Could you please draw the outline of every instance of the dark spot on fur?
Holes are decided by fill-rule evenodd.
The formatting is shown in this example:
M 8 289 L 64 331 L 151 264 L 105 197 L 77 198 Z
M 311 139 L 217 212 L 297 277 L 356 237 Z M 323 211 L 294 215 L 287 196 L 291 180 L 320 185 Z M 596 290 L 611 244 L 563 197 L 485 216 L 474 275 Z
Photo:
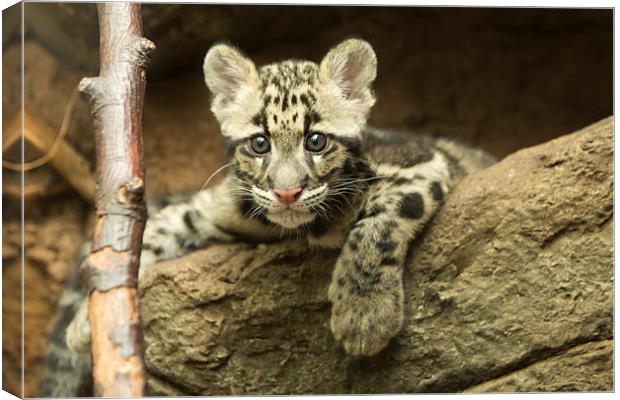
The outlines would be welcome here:
M 311 124 L 315 124 L 321 121 L 321 118 L 319 114 L 311 110 L 304 115 L 304 134 L 308 134 L 310 130 L 310 126 Z
M 385 257 L 380 261 L 380 265 L 383 266 L 394 265 L 398 265 L 399 263 L 398 259 L 397 259 L 393 257 Z
M 406 167 L 409 167 L 422 163 L 430 161 L 433 159 L 434 155 L 432 152 L 428 151 L 421 151 L 410 158 L 408 162 L 404 165 L 402 166 Z
M 295 113 L 292 118 L 294 124 L 296 122 L 298 115 L 298 113 Z
M 384 222 L 384 228 L 385 230 L 389 230 L 391 228 L 395 228 L 399 225 L 398 224 L 396 221 L 392 220 L 388 220 Z
M 192 251 L 199 249 L 199 247 L 197 244 L 189 242 L 191 243 L 185 243 L 185 249 Z M 214 241 L 213 238 L 207 238 L 206 241 L 208 242 L 212 242 Z
M 385 241 L 380 241 L 376 243 L 377 248 L 383 253 L 389 253 L 393 251 L 396 248 L 397 244 L 396 242 L 389 240 L 383 240 Z
M 304 115 L 304 134 L 308 134 L 310 129 L 310 125 L 312 121 L 310 116 L 308 113 Z
M 306 95 L 302 94 L 301 96 L 300 94 L 300 100 L 302 104 L 309 108 L 310 106 L 310 104 Z
M 215 228 L 222 232 L 223 233 L 232 236 L 236 236 L 236 233 L 218 224 L 214 224 Z
M 294 105 L 298 104 L 297 103 L 297 96 L 293 94 L 291 98 L 291 103 Z
M 157 247 L 153 249 L 153 253 L 157 256 L 161 256 L 159 255 L 163 254 L 163 248 L 159 247 Z
M 245 215 L 251 211 L 256 205 L 252 199 L 248 198 L 245 197 L 240 199 L 238 203 L 239 209 L 239 211 L 243 214 L 241 215 Z
M 277 114 L 276 116 L 274 113 L 273 118 L 274 124 L 277 124 L 278 122 Z
M 394 185 L 401 185 L 408 184 L 412 182 L 410 179 L 403 177 L 399 177 L 393 180 L 393 182 Z
M 452 177 L 463 172 L 464 171 L 463 167 L 457 159 L 446 151 L 438 150 L 440 152 L 445 156 L 448 161 L 449 166 L 448 170 L 451 177 Z
M 374 217 L 386 211 L 385 207 L 381 205 L 376 205 L 368 209 L 364 209 L 360 212 L 359 219 L 369 218 Z
M 323 175 L 319 178 L 323 181 L 327 179 L 335 173 L 338 169 L 338 167 L 335 167 L 329 170 Z
M 345 284 L 345 280 L 342 278 L 338 278 L 337 282 L 338 286 L 342 288 Z
M 186 211 L 183 216 L 183 220 L 188 229 L 192 232 L 197 232 L 197 230 L 193 222 L 189 211 Z
M 402 198 L 399 212 L 402 217 L 412 219 L 417 219 L 422 217 L 424 213 L 424 204 L 422 196 L 416 192 L 414 193 L 410 193 L 406 195 Z
M 270 136 L 270 132 L 268 128 L 267 119 L 267 114 L 263 112 L 261 120 L 261 124 L 263 128 L 264 132 L 265 135 Z
M 318 237 L 324 235 L 328 230 L 330 226 L 329 221 L 327 221 L 323 219 L 316 219 L 312 224 L 310 227 L 310 231 L 313 236 Z
M 362 273 L 364 269 L 364 267 L 361 262 L 357 261 L 355 261 L 354 264 L 354 266 L 357 271 L 357 272 Z
M 364 291 L 362 287 L 358 281 L 352 279 L 350 280 L 351 286 L 349 292 L 354 295 L 360 295 L 364 294 Z
M 434 200 L 439 202 L 443 201 L 444 195 L 443 191 L 439 182 L 438 181 L 434 181 L 431 185 L 431 193 Z
M 314 111 L 313 111 L 309 114 L 311 114 L 312 121 L 314 124 L 319 123 L 322 119 L 321 115 L 318 112 Z
M 178 233 L 174 235 L 177 245 L 180 248 L 184 248 L 185 246 L 185 236 L 181 234 Z
M 392 238 L 391 233 L 392 235 L 392 230 L 384 227 L 380 232 L 380 237 L 387 241 L 391 240 Z
M 361 141 L 358 139 L 338 137 L 334 135 L 327 135 L 329 139 L 341 144 L 341 145 L 345 147 L 352 156 L 357 157 L 361 155 Z
M 250 181 L 252 177 L 251 176 L 250 174 L 238 168 L 235 168 L 235 173 L 238 178 L 245 181 Z
M 261 122 L 262 118 L 260 113 L 258 114 L 257 114 L 253 117 L 251 122 L 255 125 L 257 126 L 261 126 Z
M 277 106 L 280 102 L 280 97 L 278 96 L 276 96 L 274 100 L 274 102 Z
M 284 113 L 288 107 L 288 97 L 284 96 L 283 99 L 282 103 L 282 107 L 281 109 Z

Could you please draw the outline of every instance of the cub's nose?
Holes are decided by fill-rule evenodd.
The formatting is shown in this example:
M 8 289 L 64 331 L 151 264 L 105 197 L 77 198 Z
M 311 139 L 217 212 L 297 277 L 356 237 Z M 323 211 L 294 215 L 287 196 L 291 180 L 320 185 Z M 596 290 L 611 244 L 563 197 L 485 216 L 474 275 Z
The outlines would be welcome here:
M 284 204 L 289 205 L 295 202 L 299 197 L 302 191 L 301 187 L 294 189 L 273 189 L 273 191 L 276 195 L 279 201 Z

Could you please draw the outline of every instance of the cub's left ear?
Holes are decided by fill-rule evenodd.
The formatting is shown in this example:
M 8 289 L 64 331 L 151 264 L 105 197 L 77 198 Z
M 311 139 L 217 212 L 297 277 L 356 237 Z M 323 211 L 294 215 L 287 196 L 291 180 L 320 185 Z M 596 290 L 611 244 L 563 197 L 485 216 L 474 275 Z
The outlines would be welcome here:
M 371 84 L 376 79 L 377 65 L 376 53 L 368 42 L 358 39 L 349 39 L 344 41 L 331 50 L 327 54 L 320 63 L 320 79 L 323 83 L 332 84 L 339 89 L 341 96 L 348 100 L 360 103 L 369 108 L 373 105 L 375 100 L 371 88 Z
M 212 47 L 208 52 L 205 57 L 203 68 L 206 83 L 213 95 L 212 110 L 217 118 L 221 120 L 226 112 L 241 98 L 243 93 L 249 91 L 256 89 L 258 85 L 258 74 L 254 63 L 243 55 L 240 51 L 233 47 L 225 44 L 220 44 Z

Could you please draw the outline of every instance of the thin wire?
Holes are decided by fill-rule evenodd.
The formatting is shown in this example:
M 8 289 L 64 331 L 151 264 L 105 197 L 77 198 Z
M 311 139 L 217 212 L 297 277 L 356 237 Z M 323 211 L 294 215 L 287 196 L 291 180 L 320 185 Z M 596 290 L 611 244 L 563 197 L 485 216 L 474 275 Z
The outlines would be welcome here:
M 8 160 L 2 160 L 2 167 L 14 171 L 29 171 L 44 165 L 54 158 L 61 144 L 69 130 L 71 123 L 73 113 L 78 97 L 78 90 L 76 85 L 67 104 L 61 125 L 54 141 L 49 151 L 39 158 L 22 164 L 12 162 Z

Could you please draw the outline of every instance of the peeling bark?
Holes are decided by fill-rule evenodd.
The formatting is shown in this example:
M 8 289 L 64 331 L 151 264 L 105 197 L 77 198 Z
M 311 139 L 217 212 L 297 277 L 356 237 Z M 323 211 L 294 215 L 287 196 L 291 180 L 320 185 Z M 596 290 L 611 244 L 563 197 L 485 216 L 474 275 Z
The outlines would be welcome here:
M 79 91 L 90 104 L 95 129 L 97 166 L 96 221 L 91 253 L 82 268 L 82 272 L 91 290 L 89 308 L 92 336 L 94 390 L 95 396 L 114 397 L 138 397 L 144 395 L 145 373 L 143 355 L 143 338 L 138 311 L 137 282 L 141 244 L 145 221 L 144 186 L 144 168 L 142 158 L 142 110 L 146 79 L 146 69 L 150 54 L 154 49 L 153 43 L 142 37 L 142 29 L 140 5 L 136 3 L 98 3 L 100 38 L 100 76 L 92 78 L 85 78 L 80 82 Z

